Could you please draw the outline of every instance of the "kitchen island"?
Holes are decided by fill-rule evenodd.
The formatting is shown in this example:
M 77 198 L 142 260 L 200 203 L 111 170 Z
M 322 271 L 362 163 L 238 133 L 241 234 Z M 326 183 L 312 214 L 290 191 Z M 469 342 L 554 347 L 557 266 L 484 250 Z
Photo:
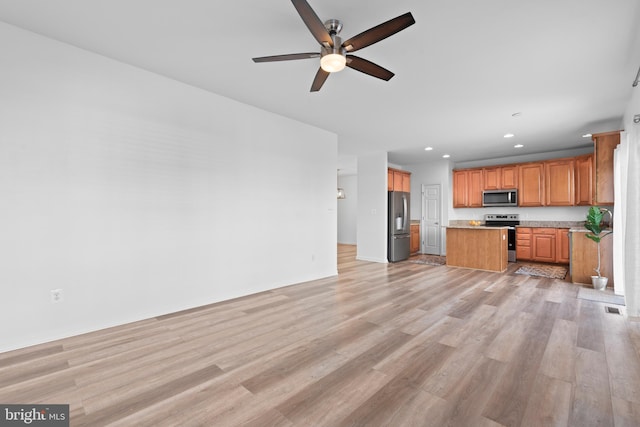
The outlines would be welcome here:
M 447 244 L 446 259 L 446 266 L 459 267 L 498 272 L 502 272 L 507 269 L 508 261 L 508 252 L 507 237 L 508 227 L 470 226 L 450 226 L 446 228 L 446 240 Z

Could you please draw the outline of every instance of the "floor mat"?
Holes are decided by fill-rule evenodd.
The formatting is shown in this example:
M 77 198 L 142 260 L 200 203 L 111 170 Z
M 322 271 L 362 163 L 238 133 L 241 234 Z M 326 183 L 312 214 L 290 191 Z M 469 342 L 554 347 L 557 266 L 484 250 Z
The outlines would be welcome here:
M 564 279 L 567 273 L 567 268 L 560 266 L 533 265 L 532 265 L 524 265 L 514 272 L 518 274 L 534 276 L 557 279 Z
M 438 266 L 446 264 L 446 257 L 442 256 L 432 255 L 417 255 L 409 258 L 408 262 L 420 264 Z

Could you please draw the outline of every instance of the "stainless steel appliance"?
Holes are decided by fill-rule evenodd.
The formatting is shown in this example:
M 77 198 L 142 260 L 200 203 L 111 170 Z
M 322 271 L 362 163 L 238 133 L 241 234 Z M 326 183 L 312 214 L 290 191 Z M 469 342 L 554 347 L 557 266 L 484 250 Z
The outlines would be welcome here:
M 506 190 L 489 190 L 483 191 L 483 197 L 482 202 L 484 207 L 501 206 L 517 206 L 518 204 L 517 189 L 510 189 Z
M 410 193 L 405 192 L 392 191 L 388 193 L 388 261 L 395 262 L 405 260 L 409 258 L 410 250 L 410 223 L 409 219 L 410 197 Z
M 516 226 L 520 225 L 519 216 L 518 214 L 485 214 L 484 218 L 485 220 L 485 225 L 491 227 L 508 227 L 508 262 L 516 262 Z

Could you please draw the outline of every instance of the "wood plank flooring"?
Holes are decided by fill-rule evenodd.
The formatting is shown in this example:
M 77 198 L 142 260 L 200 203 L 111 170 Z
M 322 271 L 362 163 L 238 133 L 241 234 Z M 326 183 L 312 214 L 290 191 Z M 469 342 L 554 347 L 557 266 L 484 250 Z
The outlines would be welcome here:
M 300 284 L 15 351 L 0 354 L 0 403 L 69 403 L 72 426 L 481 426 L 640 426 L 640 320 L 605 312 L 603 303 L 577 299 L 578 285 L 558 280 L 516 275 L 512 266 L 503 274 L 404 262 L 390 265 L 355 261 L 355 247 L 339 245 L 339 276 Z

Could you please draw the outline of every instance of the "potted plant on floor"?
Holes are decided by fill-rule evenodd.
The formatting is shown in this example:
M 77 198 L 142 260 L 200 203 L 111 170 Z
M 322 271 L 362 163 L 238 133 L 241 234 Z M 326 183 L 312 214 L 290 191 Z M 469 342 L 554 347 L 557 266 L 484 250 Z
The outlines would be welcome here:
M 591 276 L 593 287 L 598 290 L 605 290 L 609 278 L 602 276 L 600 271 L 601 265 L 601 252 L 600 247 L 601 239 L 607 235 L 612 233 L 612 230 L 607 229 L 608 224 L 603 223 L 603 219 L 606 214 L 609 214 L 611 219 L 611 213 L 609 210 L 595 206 L 591 206 L 588 212 L 584 226 L 590 233 L 586 233 L 586 237 L 594 241 L 597 246 L 597 255 L 598 259 L 597 268 L 594 269 L 598 276 Z

